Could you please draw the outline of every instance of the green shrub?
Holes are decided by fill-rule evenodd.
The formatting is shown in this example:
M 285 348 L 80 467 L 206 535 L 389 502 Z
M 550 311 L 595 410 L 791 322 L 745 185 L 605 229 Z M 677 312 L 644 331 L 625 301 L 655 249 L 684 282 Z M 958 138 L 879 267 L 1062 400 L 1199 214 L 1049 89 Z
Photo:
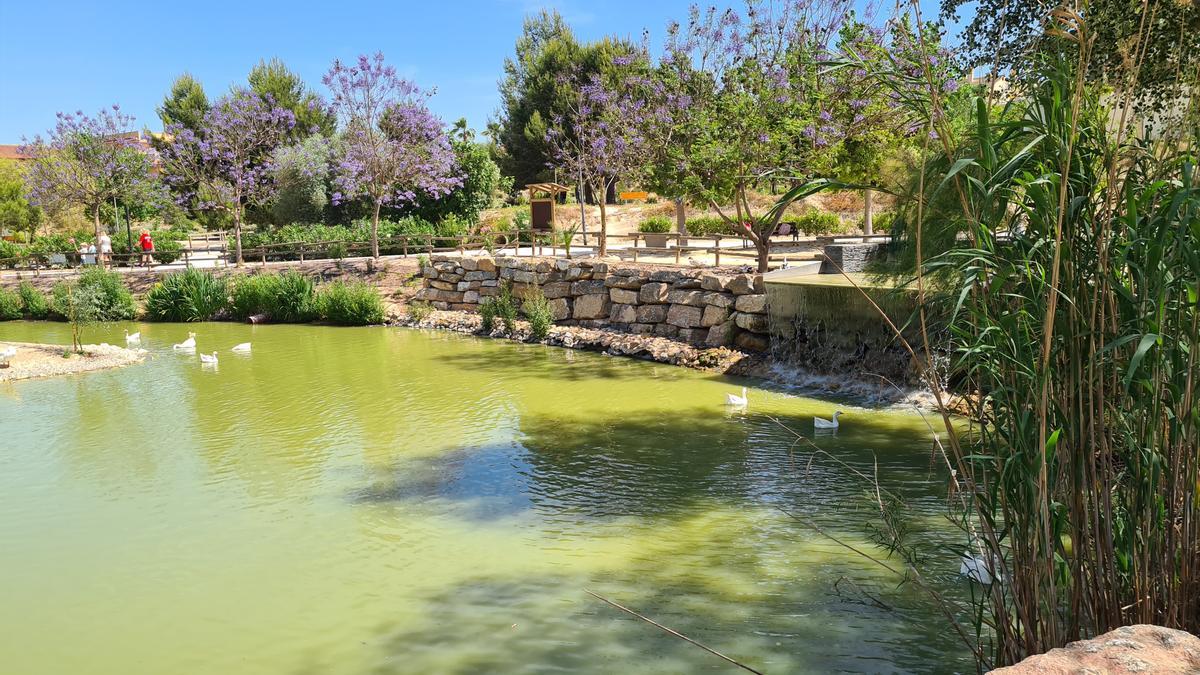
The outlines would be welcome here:
M 257 314 L 267 314 L 272 307 L 278 283 L 278 275 L 270 274 L 260 274 L 240 277 L 231 283 L 229 307 L 231 316 L 239 320 L 245 320 Z
M 846 228 L 837 214 L 811 209 L 800 216 L 796 221 L 796 228 L 808 235 L 819 235 L 844 232 Z
M 25 254 L 25 247 L 6 240 L 0 240 L 0 266 L 5 267 L 12 267 L 19 261 L 13 260 L 20 257 Z
M 53 288 L 51 307 L 54 313 L 69 320 L 71 316 L 71 307 L 79 305 L 79 301 L 71 299 L 73 295 L 87 299 L 89 306 L 87 314 L 91 321 L 106 322 L 132 320 L 135 315 L 135 304 L 131 293 L 123 284 L 121 274 L 94 267 L 84 271 L 75 282 L 61 282 Z
M 21 299 L 17 293 L 0 287 L 0 321 L 4 321 L 20 319 L 23 313 Z
M 673 224 L 671 220 L 664 216 L 655 216 L 641 221 L 638 227 L 638 231 L 642 233 L 668 233 L 672 231 Z
M 146 298 L 146 314 L 149 319 L 159 321 L 188 322 L 211 320 L 228 305 L 227 283 L 225 279 L 216 277 L 211 272 L 194 269 L 170 274 L 151 288 Z
M 498 314 L 496 300 L 493 296 L 483 299 L 480 305 L 479 311 L 481 318 L 481 330 L 485 333 L 489 334 L 494 330 L 495 324 L 495 320 Z
M 539 289 L 526 299 L 523 305 L 523 310 L 529 322 L 532 336 L 539 341 L 543 340 L 548 336 L 550 328 L 554 321 L 553 312 L 549 302 Z
M 45 295 L 39 291 L 29 282 L 26 281 L 21 283 L 18 292 L 21 302 L 23 311 L 26 316 L 32 319 L 44 319 L 48 317 L 50 313 L 50 305 Z
M 408 316 L 418 323 L 422 322 L 430 316 L 434 310 L 433 306 L 427 302 L 419 301 L 409 303 L 407 311 Z
M 496 316 L 501 319 L 504 326 L 504 331 L 511 336 L 515 331 L 518 312 L 518 304 L 512 292 L 512 287 L 510 283 L 504 282 L 499 293 L 494 302 L 495 306 Z
M 736 234 L 730 224 L 720 217 L 703 216 L 687 219 L 687 226 L 688 234 L 696 236 L 729 235 L 731 236 Z
M 376 289 L 362 282 L 347 283 L 338 281 L 322 286 L 317 295 L 316 305 L 319 311 L 320 318 L 330 323 L 351 326 L 379 324 L 383 322 L 384 314 L 383 304 Z
M 873 214 L 873 228 L 875 232 L 880 233 L 890 231 L 896 219 L 896 211 L 886 211 L 878 214 Z

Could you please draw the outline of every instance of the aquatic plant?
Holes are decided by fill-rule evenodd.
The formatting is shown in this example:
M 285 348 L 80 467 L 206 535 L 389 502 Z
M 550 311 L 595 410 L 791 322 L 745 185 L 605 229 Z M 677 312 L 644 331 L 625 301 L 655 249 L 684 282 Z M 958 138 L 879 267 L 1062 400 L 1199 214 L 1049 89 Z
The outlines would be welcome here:
M 951 503 L 971 557 L 989 561 L 990 575 L 1005 581 L 979 587 L 971 626 L 959 626 L 954 611 L 938 599 L 946 614 L 975 650 L 981 668 L 1001 665 L 1127 624 L 1146 623 L 1200 631 L 1200 520 L 1194 516 L 1200 493 L 1200 356 L 1200 182 L 1195 125 L 1182 118 L 1153 141 L 1133 135 L 1132 107 L 1119 95 L 1104 100 L 1084 83 L 1093 38 L 1083 16 L 1062 7 L 1050 16 L 1047 36 L 1054 49 L 1035 58 L 1038 75 L 1022 98 L 998 105 L 987 91 L 974 96 L 975 120 L 962 136 L 945 113 L 942 89 L 917 58 L 876 75 L 926 139 L 917 192 L 902 199 L 899 228 L 911 255 L 920 339 L 911 344 L 896 330 L 935 396 L 943 418 L 937 437 L 950 473 Z M 956 352 L 951 374 L 975 423 L 966 434 L 953 421 L 953 397 L 943 384 L 929 335 L 930 310 L 946 311 Z M 920 567 L 903 530 L 884 524 L 882 542 L 904 558 L 910 578 L 922 584 Z M 1183 104 L 1177 115 L 1195 114 Z
M 319 318 L 332 324 L 354 326 L 381 324 L 384 318 L 384 308 L 378 292 L 373 286 L 360 282 L 346 282 L 336 281 L 320 287 L 316 296 L 315 305 L 316 313 Z
M 495 327 L 495 320 L 498 315 L 496 300 L 492 297 L 488 297 L 483 299 L 479 307 L 479 311 L 481 318 L 481 330 L 486 334 L 491 334 Z
M 228 305 L 227 283 L 225 279 L 214 276 L 211 272 L 194 269 L 172 273 L 151 288 L 146 297 L 146 318 L 157 321 L 191 322 L 211 320 Z

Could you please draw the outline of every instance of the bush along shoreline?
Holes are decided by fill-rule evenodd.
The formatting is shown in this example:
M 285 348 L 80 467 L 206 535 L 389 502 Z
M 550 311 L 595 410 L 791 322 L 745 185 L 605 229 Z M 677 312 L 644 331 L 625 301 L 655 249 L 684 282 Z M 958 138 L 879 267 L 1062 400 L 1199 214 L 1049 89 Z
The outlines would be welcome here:
M 220 277 L 206 270 L 190 269 L 168 274 L 147 292 L 144 310 L 139 314 L 133 296 L 118 273 L 95 268 L 86 271 L 76 280 L 59 282 L 47 296 L 26 282 L 16 291 L 0 289 L 0 321 L 20 319 L 48 319 L 66 321 L 73 314 L 68 309 L 69 300 L 83 291 L 95 306 L 95 321 L 106 322 L 140 319 L 153 322 L 244 321 L 251 320 L 278 323 L 322 323 L 345 326 L 382 325 L 385 321 L 384 305 L 378 291 L 368 283 L 337 281 L 319 284 L 299 272 L 266 273 L 234 278 Z

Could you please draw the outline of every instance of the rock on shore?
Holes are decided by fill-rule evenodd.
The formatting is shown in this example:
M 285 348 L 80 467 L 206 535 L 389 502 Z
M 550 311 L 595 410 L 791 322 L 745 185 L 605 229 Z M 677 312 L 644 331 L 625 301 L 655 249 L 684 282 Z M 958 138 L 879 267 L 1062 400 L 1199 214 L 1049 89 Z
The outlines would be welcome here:
M 705 348 L 662 337 L 577 326 L 552 326 L 547 337 L 541 344 L 626 356 L 668 364 L 736 374 L 762 374 L 764 363 L 763 357 L 724 347 Z M 462 311 L 434 311 L 421 322 L 409 316 L 399 316 L 394 319 L 395 325 L 419 328 L 446 330 L 468 334 L 482 335 L 482 321 L 478 314 Z M 489 337 L 505 338 L 525 342 L 531 341 L 528 322 L 518 321 L 514 335 L 504 335 L 502 323 L 498 321 Z
M 994 674 L 1011 675 L 1072 675 L 1086 673 L 1101 673 L 1124 674 L 1128 673 L 1189 674 L 1200 673 L 1200 638 L 1183 631 L 1150 625 L 1136 625 L 1119 628 L 1092 639 L 1079 641 L 1026 659 L 1017 665 L 990 671 Z

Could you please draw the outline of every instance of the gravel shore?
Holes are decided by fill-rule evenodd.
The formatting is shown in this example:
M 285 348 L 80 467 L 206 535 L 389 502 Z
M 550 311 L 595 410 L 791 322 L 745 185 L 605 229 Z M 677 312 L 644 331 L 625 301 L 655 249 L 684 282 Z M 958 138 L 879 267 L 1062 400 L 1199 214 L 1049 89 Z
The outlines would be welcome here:
M 0 382 L 63 375 L 119 367 L 141 362 L 147 353 L 143 350 L 133 350 L 107 344 L 83 346 L 84 354 L 71 354 L 68 358 L 62 355 L 70 348 L 60 345 L 13 342 L 0 342 L 0 350 L 15 347 L 17 352 L 6 367 L 0 367 Z

